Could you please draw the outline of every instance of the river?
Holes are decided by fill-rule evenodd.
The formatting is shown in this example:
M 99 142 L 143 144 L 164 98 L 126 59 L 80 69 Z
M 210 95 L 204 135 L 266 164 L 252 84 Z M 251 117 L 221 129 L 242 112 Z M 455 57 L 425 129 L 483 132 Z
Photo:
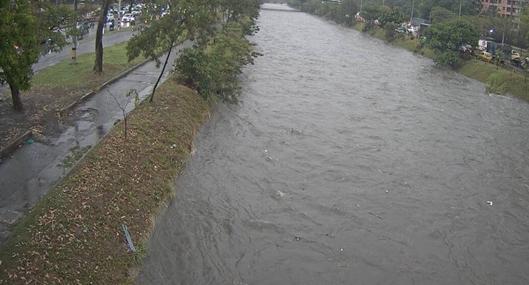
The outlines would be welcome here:
M 307 14 L 262 10 L 259 20 L 260 32 L 251 38 L 264 55 L 244 70 L 240 105 L 219 105 L 196 139 L 196 151 L 183 174 L 175 181 L 176 197 L 158 219 L 145 262 L 136 282 L 141 284 L 529 284 L 529 104 L 514 98 L 487 94 L 484 85 L 454 72 L 438 69 L 431 61 L 355 31 Z

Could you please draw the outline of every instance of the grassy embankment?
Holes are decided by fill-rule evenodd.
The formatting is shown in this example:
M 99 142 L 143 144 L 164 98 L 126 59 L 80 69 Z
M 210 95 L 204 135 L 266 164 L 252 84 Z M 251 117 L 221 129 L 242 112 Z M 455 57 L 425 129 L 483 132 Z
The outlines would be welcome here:
M 502 67 L 476 59 L 463 60 L 461 66 L 455 70 L 469 77 L 485 83 L 489 92 L 500 94 L 510 94 L 525 100 L 529 102 L 529 79 L 526 74 L 510 69 Z M 405 37 L 401 37 L 391 41 L 391 44 L 403 48 L 430 58 L 434 58 L 434 51 L 425 47 L 419 47 L 418 39 L 412 39 Z M 366 33 L 377 38 L 388 41 L 382 28 L 376 28 Z M 363 26 L 361 22 L 353 26 L 356 30 L 361 31 Z
M 116 76 L 125 70 L 146 60 L 142 58 L 137 58 L 129 63 L 126 52 L 126 41 L 104 49 L 103 72 L 100 76 L 92 71 L 95 58 L 95 53 L 89 53 L 78 56 L 76 64 L 72 64 L 69 59 L 42 70 L 35 75 L 32 81 L 32 88 L 28 95 L 41 96 L 35 93 L 53 93 L 53 97 L 50 98 L 49 103 L 55 108 L 59 108 L 67 105 L 89 91 L 93 90 L 108 80 Z
M 204 100 L 194 91 L 179 85 L 174 80 L 169 80 L 160 87 L 154 104 L 143 103 L 128 116 L 128 139 L 124 140 L 122 123 L 118 124 L 102 142 L 88 153 L 84 160 L 55 188 L 15 227 L 13 235 L 0 252 L 0 284 L 123 284 L 132 283 L 137 266 L 145 253 L 145 243 L 153 229 L 153 218 L 171 194 L 171 182 L 182 169 L 190 151 L 195 132 L 207 117 L 208 107 Z M 121 225 L 127 225 L 137 249 L 137 253 L 129 253 Z

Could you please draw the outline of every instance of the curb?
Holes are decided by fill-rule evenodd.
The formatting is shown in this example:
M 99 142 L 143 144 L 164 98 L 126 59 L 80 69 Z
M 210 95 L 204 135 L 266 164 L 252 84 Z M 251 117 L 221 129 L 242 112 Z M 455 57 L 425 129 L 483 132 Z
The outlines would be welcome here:
M 9 142 L 4 148 L 0 149 L 0 159 L 8 156 L 15 152 L 22 143 L 27 139 L 32 138 L 33 134 L 31 130 L 29 130 L 25 132 L 25 133 Z
M 115 82 L 124 77 L 133 71 L 141 67 L 151 61 L 151 59 L 146 59 L 146 60 L 120 73 L 116 76 L 103 83 L 103 84 L 92 90 L 70 104 L 60 109 L 56 110 L 57 117 L 60 118 L 69 112 L 81 103 L 85 101 L 90 98 L 109 85 Z

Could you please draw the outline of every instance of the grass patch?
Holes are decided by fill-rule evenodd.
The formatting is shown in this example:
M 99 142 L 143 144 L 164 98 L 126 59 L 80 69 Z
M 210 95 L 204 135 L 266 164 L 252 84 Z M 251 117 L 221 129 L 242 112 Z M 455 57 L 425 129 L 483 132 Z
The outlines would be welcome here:
M 397 46 L 408 50 L 413 52 L 417 52 L 418 50 L 418 40 L 416 39 L 410 39 L 406 37 L 402 37 L 394 40 L 392 43 Z
M 208 111 L 207 105 L 196 92 L 169 80 L 160 87 L 154 104 L 144 103 L 130 114 L 128 140 L 123 138 L 123 124 L 118 124 L 100 144 L 91 150 L 79 165 L 55 188 L 46 195 L 15 228 L 11 237 L 0 252 L 0 284 L 114 284 L 131 283 L 134 276 L 132 269 L 138 265 L 145 253 L 145 244 L 152 230 L 152 218 L 172 192 L 169 185 L 182 169 L 191 149 L 192 141 L 197 129 L 205 119 Z M 122 224 L 127 225 L 138 251 L 129 254 L 121 228 Z
M 104 49 L 103 69 L 104 73 L 99 75 L 93 72 L 93 68 L 95 57 L 95 53 L 89 53 L 78 56 L 76 64 L 72 64 L 70 60 L 65 60 L 51 67 L 42 70 L 33 77 L 31 91 L 38 90 L 39 92 L 52 90 L 55 96 L 52 100 L 56 102 L 52 105 L 56 108 L 66 105 L 85 93 L 94 89 L 121 72 L 143 61 L 141 57 L 129 62 L 126 53 L 126 47 L 127 43 L 121 43 Z
M 465 62 L 457 71 L 467 76 L 485 83 L 489 92 L 500 94 L 505 94 L 507 93 L 529 101 L 529 80 L 524 73 L 517 72 L 500 67 L 493 64 L 483 62 L 477 59 L 473 59 Z

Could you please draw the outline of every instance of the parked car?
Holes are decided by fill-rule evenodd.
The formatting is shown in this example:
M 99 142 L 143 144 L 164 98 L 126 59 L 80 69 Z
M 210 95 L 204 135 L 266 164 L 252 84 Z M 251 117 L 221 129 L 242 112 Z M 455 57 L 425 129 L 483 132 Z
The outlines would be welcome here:
M 485 62 L 489 62 L 488 63 L 492 62 L 493 58 L 493 55 L 490 53 L 486 51 L 482 51 L 479 56 L 479 60 L 480 59 Z
M 124 14 L 122 18 L 122 22 L 131 22 L 135 21 L 135 17 L 131 14 L 129 13 L 125 13 L 127 14 Z
M 511 49 L 511 63 L 516 66 L 521 67 L 523 60 L 522 55 L 521 57 L 520 53 L 513 49 L 512 51 Z

